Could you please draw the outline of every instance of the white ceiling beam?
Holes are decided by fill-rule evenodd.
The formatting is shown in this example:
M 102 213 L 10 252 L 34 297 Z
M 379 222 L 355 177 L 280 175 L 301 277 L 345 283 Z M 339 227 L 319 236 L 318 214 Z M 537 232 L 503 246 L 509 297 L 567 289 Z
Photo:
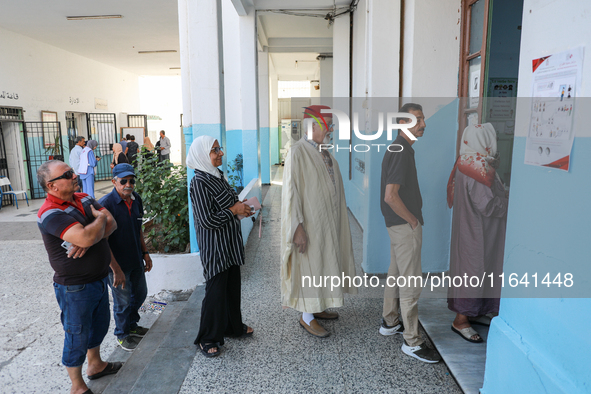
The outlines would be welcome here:
M 300 47 L 268 47 L 268 53 L 297 53 L 312 52 L 326 54 L 332 54 L 333 49 L 331 45 L 331 47 L 314 47 L 316 46 L 310 47 L 302 46 Z
M 269 48 L 278 47 L 331 47 L 332 49 L 333 42 L 332 38 L 308 38 L 290 37 L 285 38 L 267 38 Z
M 245 16 L 248 14 L 247 9 L 247 8 L 245 5 L 244 0 L 231 0 L 239 16 Z
M 258 38 L 261 46 L 263 47 L 267 47 L 268 45 L 268 41 L 264 26 L 259 15 L 257 15 L 257 28 Z

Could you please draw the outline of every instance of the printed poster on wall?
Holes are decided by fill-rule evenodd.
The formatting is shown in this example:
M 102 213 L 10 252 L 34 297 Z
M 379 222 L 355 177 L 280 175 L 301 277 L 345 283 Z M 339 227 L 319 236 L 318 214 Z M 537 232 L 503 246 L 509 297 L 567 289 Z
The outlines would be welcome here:
M 580 46 L 560 53 L 533 60 L 532 97 L 532 103 L 530 125 L 526 143 L 525 164 L 550 167 L 568 171 L 570 162 L 570 157 L 575 134 L 574 125 L 575 99 L 580 89 L 584 51 L 584 47 Z

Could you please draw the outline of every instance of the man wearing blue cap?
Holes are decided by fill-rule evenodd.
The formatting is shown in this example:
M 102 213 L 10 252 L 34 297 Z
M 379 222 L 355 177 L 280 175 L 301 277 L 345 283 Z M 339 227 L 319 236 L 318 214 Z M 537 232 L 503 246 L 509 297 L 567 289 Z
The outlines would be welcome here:
M 152 261 L 147 251 L 142 228 L 143 210 L 143 205 L 139 194 L 134 191 L 136 179 L 133 166 L 124 162 L 114 167 L 112 180 L 114 187 L 111 193 L 101 198 L 100 203 L 113 215 L 118 227 L 110 236 L 108 240 L 112 254 L 112 258 L 118 262 L 126 278 L 125 286 L 117 287 L 113 285 L 113 274 L 109 273 L 109 282 L 112 290 L 114 304 L 113 309 L 116 326 L 114 333 L 117 337 L 119 345 L 126 351 L 134 351 L 142 337 L 147 333 L 148 329 L 138 325 L 140 318 L 138 311 L 147 296 L 147 288 L 145 273 L 152 269 Z

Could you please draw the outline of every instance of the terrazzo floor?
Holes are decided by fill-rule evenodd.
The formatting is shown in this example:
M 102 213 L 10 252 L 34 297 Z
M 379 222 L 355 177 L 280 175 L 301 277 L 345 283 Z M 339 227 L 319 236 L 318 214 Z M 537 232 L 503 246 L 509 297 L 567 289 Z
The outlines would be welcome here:
M 280 303 L 280 217 L 282 168 L 280 166 L 264 201 L 262 238 L 258 239 L 258 228 L 253 229 L 246 250 L 246 264 L 242 270 L 242 308 L 244 321 L 255 329 L 255 335 L 250 338 L 227 340 L 220 357 L 208 359 L 198 352 L 179 392 L 183 394 L 200 392 L 217 393 L 239 392 L 248 393 L 375 393 L 462 393 L 444 363 L 426 364 L 405 355 L 400 349 L 402 342 L 401 336 L 382 337 L 379 333 L 383 293 L 364 293 L 365 289 L 360 289 L 360 295 L 345 298 L 345 307 L 338 308 L 339 320 L 321 322 L 332 334 L 323 340 L 312 336 L 298 325 L 299 313 L 291 309 L 283 310 Z M 357 271 L 361 276 L 362 234 L 354 220 L 350 220 Z

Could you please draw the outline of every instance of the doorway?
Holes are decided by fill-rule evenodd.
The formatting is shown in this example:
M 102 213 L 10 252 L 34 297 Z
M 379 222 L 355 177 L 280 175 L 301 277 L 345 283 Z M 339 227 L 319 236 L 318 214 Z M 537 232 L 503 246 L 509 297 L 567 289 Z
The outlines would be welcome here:
M 500 167 L 496 170 L 503 182 L 509 187 L 511 178 L 511 164 L 514 138 L 515 114 L 518 80 L 523 0 L 462 0 L 462 40 L 460 50 L 460 76 L 459 87 L 460 107 L 458 123 L 459 127 L 456 146 L 458 155 L 462 133 L 467 125 L 490 122 L 497 132 L 497 149 L 500 155 Z

